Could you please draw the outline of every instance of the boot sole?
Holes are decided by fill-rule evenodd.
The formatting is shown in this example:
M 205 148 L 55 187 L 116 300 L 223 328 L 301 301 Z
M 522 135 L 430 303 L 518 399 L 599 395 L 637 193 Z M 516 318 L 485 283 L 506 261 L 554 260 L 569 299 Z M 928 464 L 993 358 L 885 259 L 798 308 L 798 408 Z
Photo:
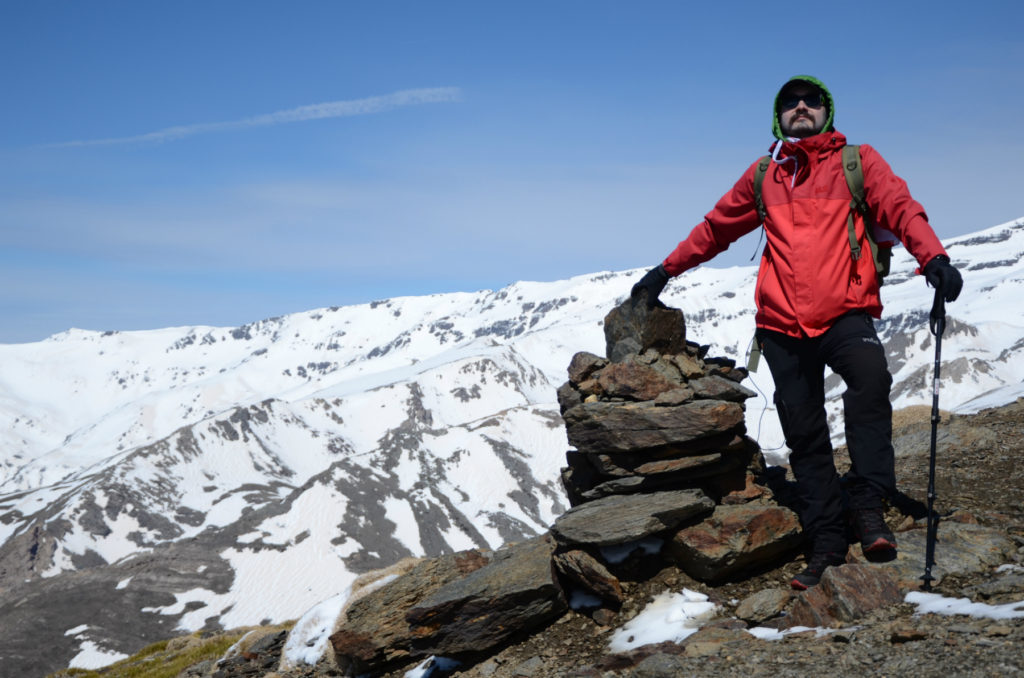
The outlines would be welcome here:
M 876 553 L 884 551 L 895 551 L 897 547 L 895 540 L 890 540 L 880 536 L 879 538 L 869 545 L 862 543 L 862 552 L 866 554 L 871 553 Z

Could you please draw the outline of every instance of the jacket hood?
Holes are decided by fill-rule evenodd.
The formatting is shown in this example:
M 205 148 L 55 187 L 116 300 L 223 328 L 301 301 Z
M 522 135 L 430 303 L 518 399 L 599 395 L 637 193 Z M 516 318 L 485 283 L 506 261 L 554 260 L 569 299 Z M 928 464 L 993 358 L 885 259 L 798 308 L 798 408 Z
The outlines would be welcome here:
M 780 96 L 790 83 L 803 81 L 820 89 L 824 99 L 827 111 L 825 122 L 820 132 L 826 132 L 834 130 L 834 119 L 835 111 L 834 100 L 830 92 L 823 82 L 812 76 L 806 75 L 797 75 L 790 78 L 779 90 L 773 102 L 772 117 L 772 128 L 773 134 L 777 139 L 784 140 L 785 136 L 781 129 L 778 111 Z

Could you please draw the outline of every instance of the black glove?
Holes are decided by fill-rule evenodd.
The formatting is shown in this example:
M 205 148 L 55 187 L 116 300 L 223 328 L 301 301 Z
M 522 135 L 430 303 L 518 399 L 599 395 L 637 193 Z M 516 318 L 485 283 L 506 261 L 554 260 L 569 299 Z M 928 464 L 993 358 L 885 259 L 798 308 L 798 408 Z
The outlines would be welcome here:
M 658 297 L 666 285 L 670 277 L 662 264 L 660 264 L 645 274 L 643 278 L 632 287 L 631 292 L 631 297 L 635 301 L 639 294 L 646 291 L 646 302 L 648 309 L 652 309 L 656 306 L 664 307 L 664 304 L 658 300 Z
M 951 265 L 950 260 L 947 255 L 938 255 L 925 265 L 923 272 L 928 284 L 937 290 L 945 301 L 950 302 L 956 300 L 961 291 L 963 283 L 962 277 L 959 271 Z

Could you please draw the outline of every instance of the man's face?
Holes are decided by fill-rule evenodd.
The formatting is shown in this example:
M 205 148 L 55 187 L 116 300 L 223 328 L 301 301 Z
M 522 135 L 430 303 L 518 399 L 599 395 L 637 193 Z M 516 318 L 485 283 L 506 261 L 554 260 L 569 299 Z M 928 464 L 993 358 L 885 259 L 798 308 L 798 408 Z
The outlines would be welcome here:
M 821 131 L 826 118 L 826 110 L 821 92 L 818 88 L 810 84 L 798 83 L 786 88 L 779 98 L 779 119 L 782 133 L 790 137 L 803 138 L 814 135 Z

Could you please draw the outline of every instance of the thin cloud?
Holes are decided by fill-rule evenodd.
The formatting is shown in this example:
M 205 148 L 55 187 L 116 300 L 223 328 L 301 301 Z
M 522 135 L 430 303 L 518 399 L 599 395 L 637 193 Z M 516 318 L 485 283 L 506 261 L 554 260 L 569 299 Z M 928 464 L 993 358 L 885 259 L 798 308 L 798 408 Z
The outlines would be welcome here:
M 81 140 L 51 144 L 45 147 L 56 148 L 114 145 L 133 143 L 161 143 L 199 134 L 236 129 L 268 126 L 313 120 L 373 114 L 414 105 L 456 102 L 461 99 L 461 90 L 455 87 L 403 90 L 386 95 L 353 100 L 334 101 L 308 105 L 232 121 L 205 123 L 171 127 L 139 135 L 90 140 Z

